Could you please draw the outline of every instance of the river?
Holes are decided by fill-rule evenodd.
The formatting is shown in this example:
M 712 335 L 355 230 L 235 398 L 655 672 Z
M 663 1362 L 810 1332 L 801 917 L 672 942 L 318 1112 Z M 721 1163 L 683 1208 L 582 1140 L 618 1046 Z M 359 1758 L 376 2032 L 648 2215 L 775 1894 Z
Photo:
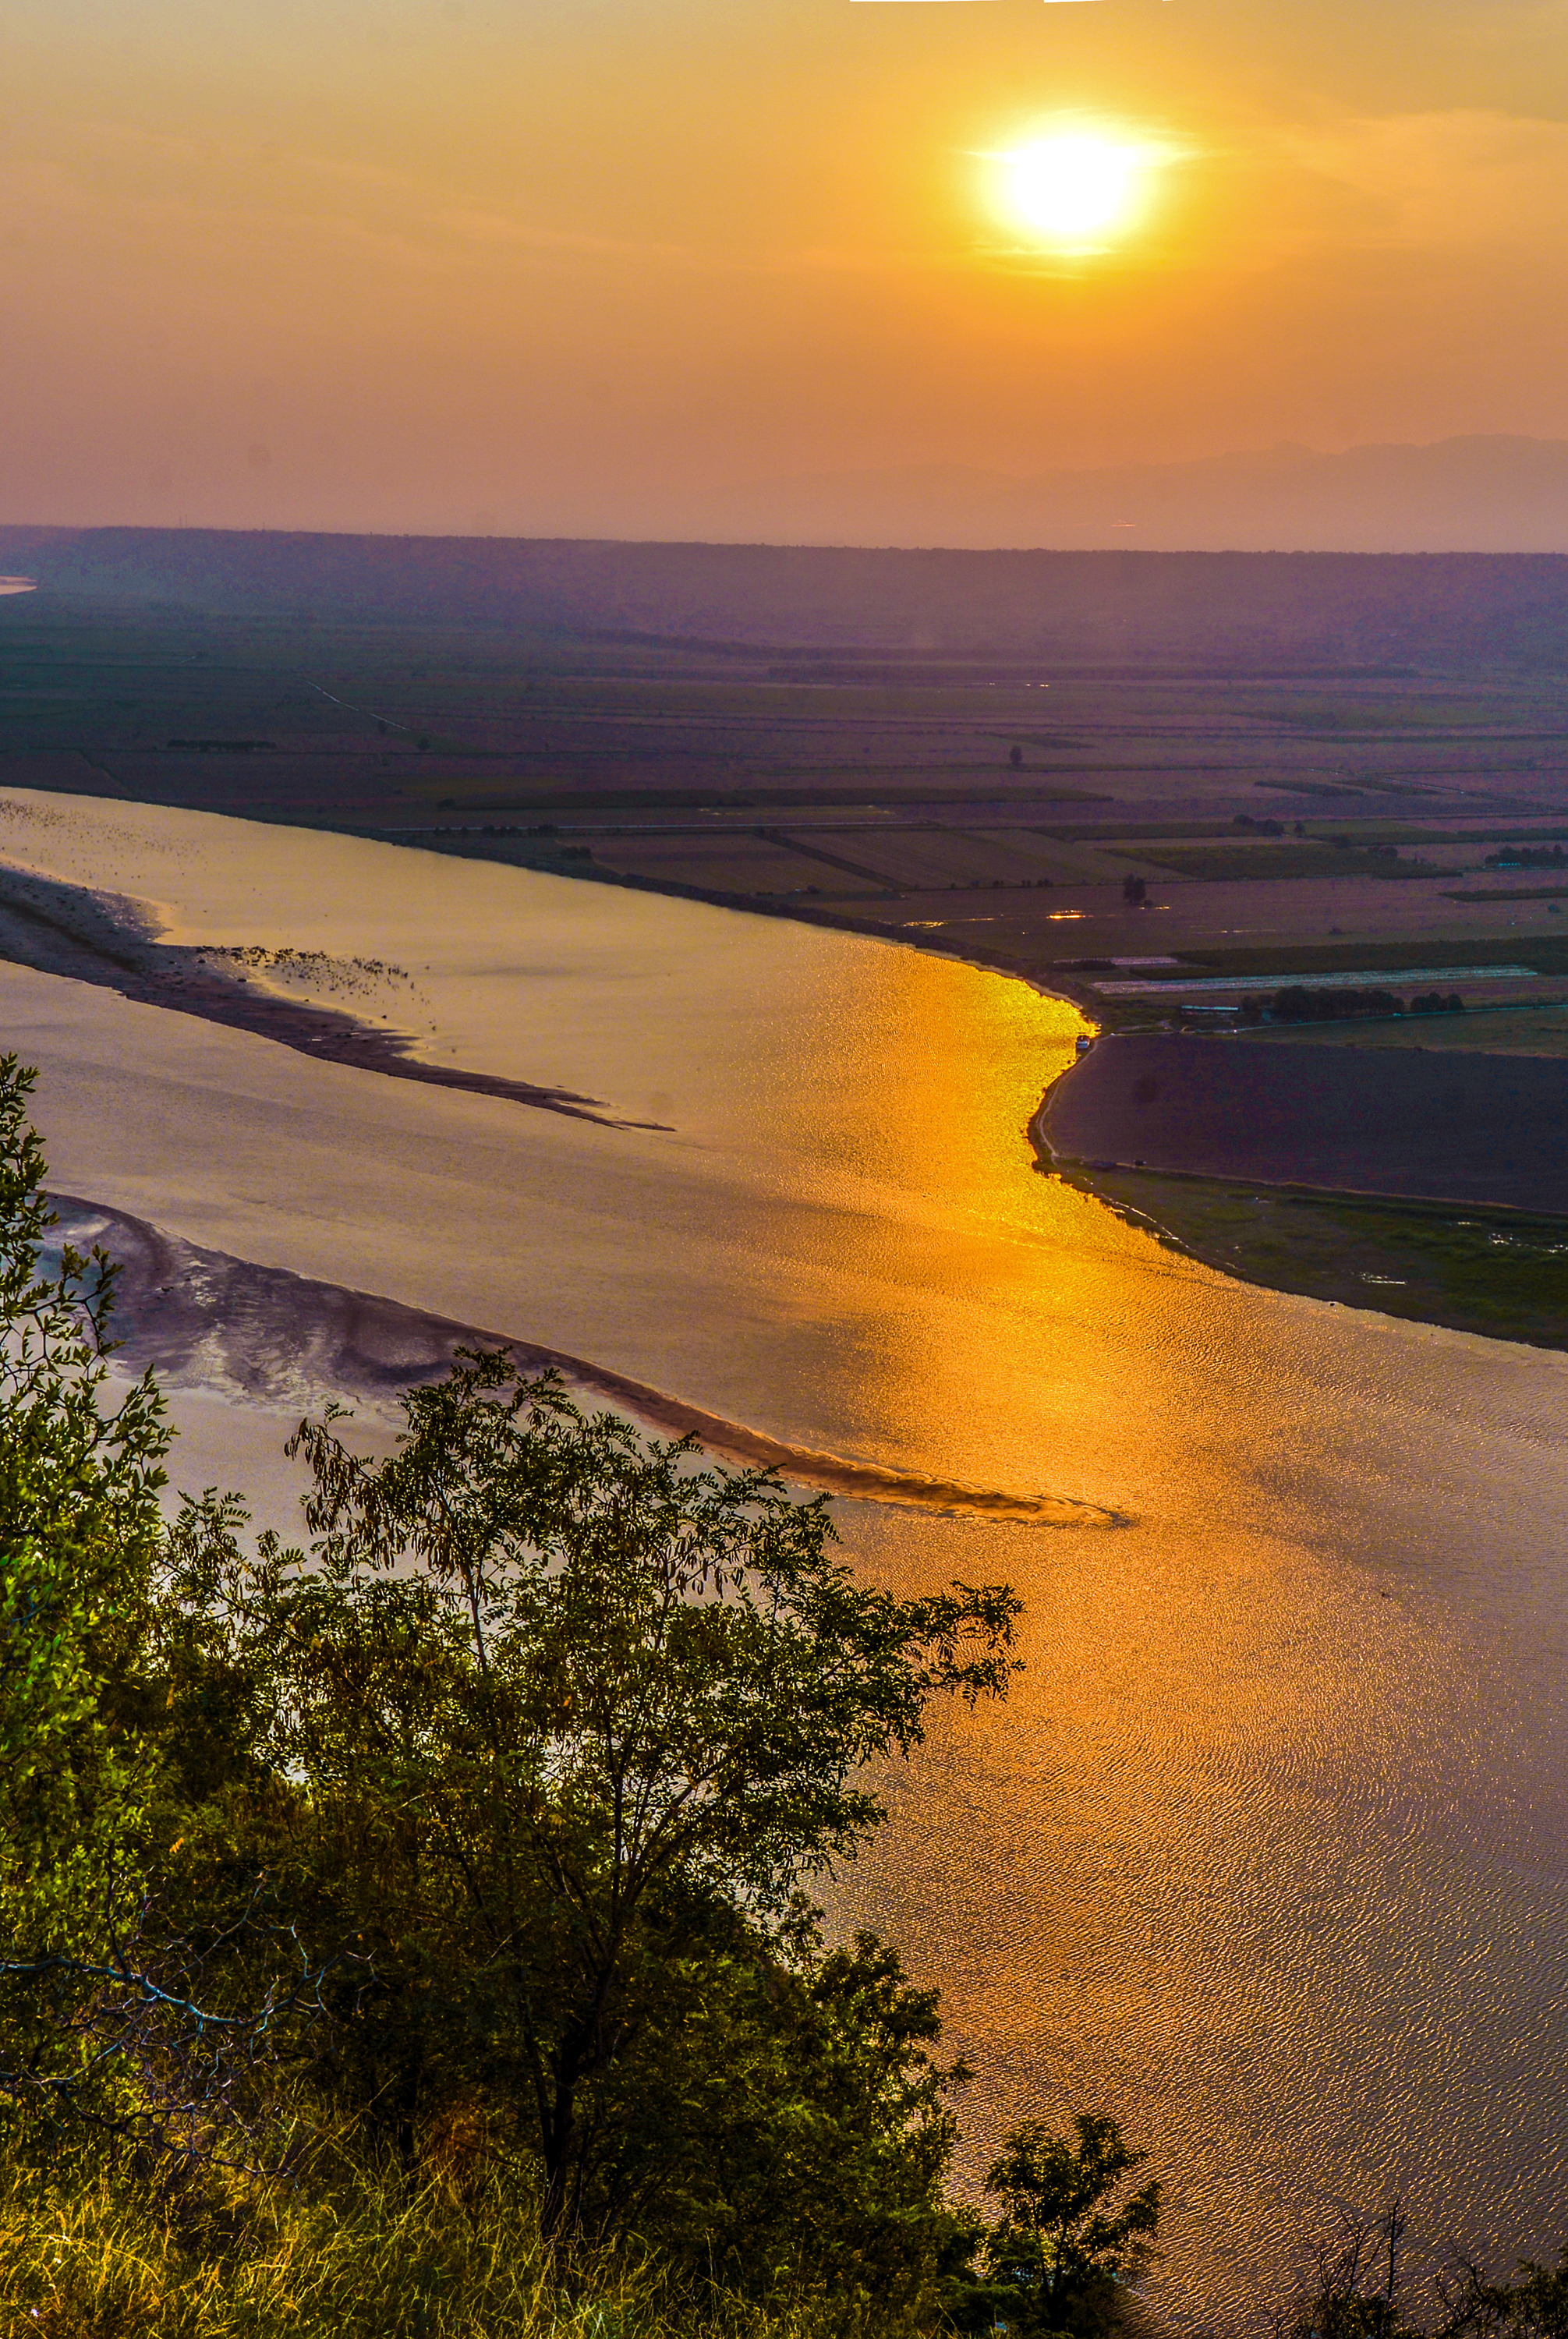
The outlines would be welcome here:
M 1127 1522 L 1062 1529 L 841 1505 L 839 1530 L 860 1567 L 899 1590 L 1005 1576 L 1025 1597 L 1024 1674 L 1006 1706 L 936 1716 L 926 1748 L 889 1786 L 894 1818 L 871 1855 L 830 1890 L 834 1921 L 883 1927 L 945 1996 L 952 2043 L 977 2068 L 964 2111 L 970 2170 L 1017 2116 L 1082 2107 L 1114 2113 L 1167 2182 L 1166 2255 L 1152 2295 L 1177 2332 L 1250 2330 L 1340 2204 L 1374 2210 L 1397 2189 L 1417 2233 L 1506 2259 L 1568 2239 L 1568 1677 L 1561 1425 L 1568 1358 L 1254 1289 L 1181 1261 L 1035 1167 L 1026 1123 L 1081 1027 L 1075 1010 L 1013 981 L 882 942 L 363 842 L 148 808 L 0 792 L 0 860 L 130 898 L 173 940 L 311 952 L 277 976 L 411 1030 L 430 1059 L 589 1094 L 626 1128 L 354 1071 L 49 974 L 0 966 L 5 1041 L 42 1069 L 36 1103 L 55 1181 L 210 1245 L 568 1350 L 789 1441 L 985 1487 L 1078 1497 Z

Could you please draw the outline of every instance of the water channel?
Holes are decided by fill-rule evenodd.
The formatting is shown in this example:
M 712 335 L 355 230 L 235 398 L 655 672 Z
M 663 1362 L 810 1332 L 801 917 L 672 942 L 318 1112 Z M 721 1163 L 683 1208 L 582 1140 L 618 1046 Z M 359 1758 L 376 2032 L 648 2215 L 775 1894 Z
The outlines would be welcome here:
M 1568 1592 L 1561 1431 L 1568 1358 L 1257 1290 L 1187 1264 L 1036 1169 L 1026 1123 L 1080 1027 L 1075 1010 L 1005 979 L 886 943 L 389 846 L 148 808 L 0 792 L 0 861 L 128 899 L 172 941 L 297 952 L 274 976 L 411 1031 L 429 1058 L 587 1093 L 630 1128 L 355 1072 L 53 974 L 0 966 L 5 1041 L 42 1069 L 36 1102 L 56 1181 L 220 1248 L 564 1348 L 790 1441 L 986 1487 L 1073 1496 L 1119 1515 L 1121 1526 L 1040 1527 L 845 1504 L 838 1525 L 859 1566 L 898 1589 L 1005 1576 L 1024 1594 L 1027 1672 L 1006 1706 L 938 1716 L 921 1757 L 888 1783 L 894 1820 L 872 1854 L 830 1891 L 834 1920 L 885 1929 L 946 1998 L 951 2040 L 977 2068 L 965 2104 L 971 2167 L 1015 2117 L 1080 2107 L 1113 2112 L 1168 2182 L 1168 2249 L 1154 2296 L 1178 2332 L 1259 2330 L 1306 2238 L 1399 2190 L 1416 2232 L 1505 2258 L 1568 2238 Z

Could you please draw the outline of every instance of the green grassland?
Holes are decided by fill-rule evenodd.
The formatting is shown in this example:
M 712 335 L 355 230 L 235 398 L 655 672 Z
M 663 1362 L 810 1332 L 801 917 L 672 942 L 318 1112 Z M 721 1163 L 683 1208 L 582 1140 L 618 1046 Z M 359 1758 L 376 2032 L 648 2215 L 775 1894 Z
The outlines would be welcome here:
M 1156 1234 L 1171 1248 L 1245 1281 L 1403 1318 L 1553 1348 L 1568 1347 L 1568 1220 L 1505 1210 L 1368 1199 L 1287 1188 L 1257 1188 L 1196 1177 L 1134 1170 L 1089 1171 L 1063 1166 L 1058 1174 Z
M 166 2190 L 107 2160 L 95 2169 L 74 2154 L 40 2173 L 16 2162 L 0 2166 L 0 2322 L 7 2332 L 55 2339 L 803 2339 L 814 2326 L 809 2312 L 717 2303 L 700 2314 L 688 2297 L 676 2300 L 636 2251 L 607 2255 L 566 2281 L 540 2247 L 531 2202 L 495 2169 L 449 2157 L 413 2186 L 349 2163 L 313 2170 L 311 2182 Z
M 1568 1055 L 1568 999 L 1469 1007 L 1463 1014 L 1406 1014 L 1403 1017 L 1267 1024 L 1240 1031 L 1237 1037 L 1246 1045 L 1337 1045 L 1356 1048 L 1440 1050 L 1558 1057 Z

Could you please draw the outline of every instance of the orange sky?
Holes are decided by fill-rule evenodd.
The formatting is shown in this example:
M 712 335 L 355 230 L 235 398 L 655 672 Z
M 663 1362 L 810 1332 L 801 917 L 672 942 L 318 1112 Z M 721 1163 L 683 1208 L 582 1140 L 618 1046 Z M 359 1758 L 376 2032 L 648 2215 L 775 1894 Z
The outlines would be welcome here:
M 1568 0 L 0 0 L 0 519 L 634 534 L 700 532 L 726 487 L 802 473 L 953 462 L 1009 471 L 1195 456 L 1294 439 L 1319 448 L 1488 430 L 1568 437 Z M 1110 123 L 1168 150 L 1145 228 L 1100 256 L 1067 261 L 1007 248 L 978 160 L 1065 113 Z

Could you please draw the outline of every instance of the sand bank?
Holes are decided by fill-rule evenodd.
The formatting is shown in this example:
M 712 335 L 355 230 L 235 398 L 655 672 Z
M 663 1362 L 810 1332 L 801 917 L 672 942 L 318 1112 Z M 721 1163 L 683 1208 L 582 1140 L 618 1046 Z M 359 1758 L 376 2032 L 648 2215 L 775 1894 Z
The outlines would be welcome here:
M 332 1399 L 365 1402 L 382 1409 L 401 1389 L 439 1377 L 459 1347 L 507 1347 L 524 1376 L 555 1369 L 583 1401 L 610 1406 L 660 1436 L 694 1438 L 716 1459 L 775 1469 L 794 1485 L 841 1497 L 902 1505 L 952 1515 L 1068 1526 L 1119 1525 L 1117 1515 L 1089 1503 L 975 1487 L 788 1444 L 562 1351 L 366 1294 L 242 1260 L 164 1232 L 140 1218 L 74 1196 L 54 1194 L 55 1239 L 85 1249 L 100 1244 L 120 1265 L 115 1326 L 121 1367 L 154 1369 L 166 1389 L 191 1388 L 274 1411 L 293 1404 L 307 1411 Z
M 301 959 L 301 953 L 162 942 L 143 906 L 129 897 L 73 885 L 0 864 L 0 955 L 20 965 L 112 989 L 123 997 L 254 1034 L 302 1054 L 379 1074 L 481 1094 L 614 1126 L 660 1126 L 620 1120 L 592 1099 L 567 1090 L 418 1059 L 409 1032 L 380 1027 L 346 1010 L 281 993 L 265 976 Z M 355 961 L 337 971 L 324 954 L 313 953 L 322 977 L 352 982 Z

